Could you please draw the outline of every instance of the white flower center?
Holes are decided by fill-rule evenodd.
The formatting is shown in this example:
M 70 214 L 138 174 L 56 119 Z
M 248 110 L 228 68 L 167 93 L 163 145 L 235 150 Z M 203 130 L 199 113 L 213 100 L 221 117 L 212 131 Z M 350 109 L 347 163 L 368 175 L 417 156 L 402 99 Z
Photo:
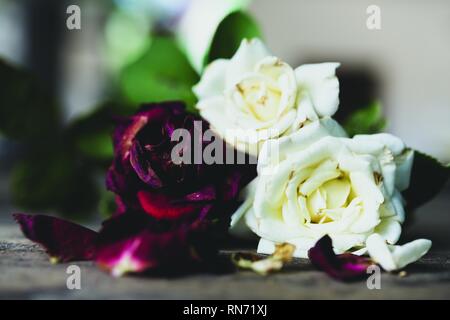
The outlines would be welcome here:
M 260 62 L 255 68 L 253 72 L 245 74 L 237 84 L 232 88 L 230 97 L 239 110 L 257 120 L 263 122 L 275 120 L 289 109 L 293 108 L 296 97 L 297 87 L 294 72 L 290 66 L 273 57 L 267 57 Z
M 250 78 L 243 81 L 236 85 L 237 89 L 249 112 L 257 119 L 263 121 L 267 121 L 276 117 L 280 103 L 281 97 L 281 90 L 274 84 L 272 84 L 267 81 L 257 81 L 261 79 L 254 79 Z
M 361 203 L 361 199 L 357 197 L 352 187 L 351 181 L 347 173 L 339 169 L 337 162 L 333 160 L 327 160 L 316 166 L 303 169 L 293 174 L 289 182 L 286 194 L 287 198 L 283 208 L 283 216 L 288 214 L 287 210 L 297 209 L 296 215 L 304 221 L 314 224 L 320 224 L 337 221 L 347 216 L 359 213 L 362 208 Z M 297 204 L 293 208 L 292 204 L 293 200 L 292 197 L 296 197 Z M 291 192 L 294 187 L 295 192 Z

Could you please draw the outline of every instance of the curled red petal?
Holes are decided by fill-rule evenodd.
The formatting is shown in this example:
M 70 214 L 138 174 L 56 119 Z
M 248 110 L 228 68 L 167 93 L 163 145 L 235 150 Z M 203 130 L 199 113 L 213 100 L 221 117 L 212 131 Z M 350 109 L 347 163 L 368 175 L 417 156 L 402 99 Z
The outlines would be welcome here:
M 88 260 L 93 260 L 95 253 L 95 242 L 97 233 L 87 228 L 62 219 L 44 215 L 30 215 L 17 213 L 12 215 L 19 224 L 24 235 L 32 241 L 42 245 L 50 256 L 62 262 Z
M 367 276 L 367 267 L 371 265 L 372 261 L 367 258 L 348 253 L 336 255 L 333 250 L 331 238 L 327 235 L 318 240 L 314 247 L 311 248 L 308 252 L 309 259 L 316 268 L 325 272 L 330 276 L 338 280 L 345 281 L 350 281 L 359 280 Z
M 144 156 L 145 152 L 140 142 L 135 140 L 131 149 L 130 154 L 130 161 L 131 165 L 138 176 L 144 183 L 156 189 L 161 188 L 163 184 L 160 178 L 154 170 L 151 165 L 148 159 Z
M 139 202 L 143 210 L 149 215 L 157 219 L 168 219 L 175 220 L 189 215 L 199 210 L 200 206 L 195 204 L 187 203 L 178 203 L 174 201 L 171 197 L 163 194 L 152 191 L 139 191 L 137 195 Z

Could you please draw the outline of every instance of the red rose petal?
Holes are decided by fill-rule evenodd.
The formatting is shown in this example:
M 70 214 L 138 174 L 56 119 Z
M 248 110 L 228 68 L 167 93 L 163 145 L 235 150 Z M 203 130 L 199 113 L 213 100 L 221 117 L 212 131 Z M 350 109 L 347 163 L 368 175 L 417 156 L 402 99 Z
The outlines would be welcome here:
M 58 261 L 65 262 L 79 260 L 93 260 L 95 253 L 95 242 L 97 233 L 89 229 L 71 222 L 50 216 L 42 215 L 13 214 L 14 218 L 20 226 L 22 231 L 27 238 L 34 242 L 41 244 L 52 258 L 58 259 Z
M 180 274 L 187 266 L 201 262 L 200 250 L 195 250 L 195 234 L 201 234 L 202 230 L 197 224 L 183 225 L 167 230 L 158 230 L 154 220 L 144 214 L 130 212 L 123 215 L 112 218 L 104 223 L 103 227 L 99 234 L 97 245 L 97 252 L 96 261 L 101 268 L 105 269 L 115 276 L 120 276 L 126 273 L 139 273 L 144 271 L 164 268 L 164 271 L 177 270 Z M 202 246 L 207 246 L 208 243 L 203 242 Z
M 308 251 L 308 256 L 313 265 L 320 270 L 324 271 L 330 276 L 338 280 L 347 281 L 359 280 L 367 276 L 367 267 L 373 264 L 371 260 L 367 258 L 348 253 L 336 255 L 333 250 L 331 238 L 327 235 L 318 240 L 314 247 Z
M 137 195 L 139 202 L 145 212 L 151 216 L 157 219 L 178 219 L 182 217 L 190 214 L 194 212 L 199 209 L 199 205 L 185 204 L 187 203 L 178 204 L 174 203 L 171 198 L 162 194 L 154 192 L 148 191 L 139 191 Z

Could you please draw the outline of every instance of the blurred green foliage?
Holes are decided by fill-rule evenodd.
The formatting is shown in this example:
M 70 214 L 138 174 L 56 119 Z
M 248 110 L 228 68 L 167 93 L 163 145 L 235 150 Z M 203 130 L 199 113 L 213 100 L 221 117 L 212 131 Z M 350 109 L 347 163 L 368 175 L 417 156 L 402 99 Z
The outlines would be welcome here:
M 105 59 L 109 67 L 115 72 L 120 71 L 124 66 L 137 59 L 149 46 L 151 42 L 150 29 L 150 25 L 146 19 L 140 15 L 134 15 L 129 12 L 122 10 L 114 10 L 107 19 L 105 27 L 104 44 Z
M 262 38 L 262 34 L 260 28 L 254 19 L 243 11 L 236 11 L 225 17 L 219 25 L 213 38 L 210 49 L 205 59 L 205 65 L 216 59 L 223 58 L 227 59 L 231 58 L 238 48 L 243 38 L 251 39 L 254 38 Z
M 128 102 L 135 105 L 147 102 L 156 102 L 170 100 L 180 100 L 184 101 L 192 112 L 196 99 L 192 91 L 192 86 L 198 82 L 199 76 L 189 63 L 186 57 L 178 47 L 174 39 L 169 37 L 155 37 L 150 46 L 137 60 L 124 68 L 120 77 L 120 84 L 124 95 Z
M 381 104 L 378 102 L 373 102 L 368 106 L 357 110 L 348 116 L 343 125 L 349 136 L 351 137 L 357 134 L 372 134 L 380 132 L 385 128 L 386 124 L 386 119 L 383 117 Z
M 104 102 L 94 108 L 92 112 L 77 119 L 71 123 L 67 129 L 67 138 L 79 154 L 92 164 L 105 168 L 109 165 L 113 156 L 113 147 L 111 139 L 114 127 L 114 119 L 127 113 L 127 108 L 123 105 L 112 102 Z

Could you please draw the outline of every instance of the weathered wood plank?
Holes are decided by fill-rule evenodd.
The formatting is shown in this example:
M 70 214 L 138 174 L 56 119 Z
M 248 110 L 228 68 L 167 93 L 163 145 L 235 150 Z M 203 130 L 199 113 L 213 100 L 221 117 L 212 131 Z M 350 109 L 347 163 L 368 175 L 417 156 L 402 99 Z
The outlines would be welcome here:
M 23 238 L 15 224 L 0 225 L 0 298 L 5 299 L 23 298 L 28 299 L 234 299 L 315 299 L 319 298 L 330 299 L 365 299 L 400 298 L 411 299 L 426 298 L 441 299 L 450 297 L 450 251 L 440 251 L 432 252 L 423 259 L 407 269 L 408 275 L 402 278 L 397 275 L 384 273 L 381 282 L 381 290 L 368 290 L 365 281 L 347 284 L 334 281 L 322 273 L 315 271 L 307 261 L 298 259 L 283 272 L 266 277 L 262 277 L 250 272 L 239 272 L 221 275 L 194 275 L 175 279 L 161 278 L 126 277 L 118 279 L 113 278 L 98 269 L 90 262 L 77 263 L 81 269 L 81 290 L 69 290 L 66 286 L 66 269 L 69 264 L 51 265 L 42 249 Z

